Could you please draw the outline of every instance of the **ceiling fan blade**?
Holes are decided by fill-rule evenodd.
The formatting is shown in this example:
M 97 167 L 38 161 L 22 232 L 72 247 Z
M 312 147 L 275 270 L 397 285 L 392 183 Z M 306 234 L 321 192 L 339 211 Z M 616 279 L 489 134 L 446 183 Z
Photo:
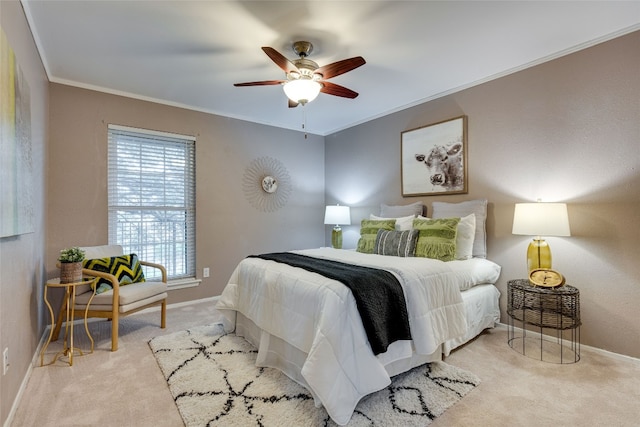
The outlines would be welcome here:
M 298 68 L 290 61 L 276 50 L 270 47 L 262 47 L 262 49 L 273 61 L 277 65 L 286 73 L 295 72 L 299 72 Z
M 323 79 L 328 79 L 345 73 L 365 64 L 365 59 L 359 56 L 339 61 L 320 67 L 314 71 L 314 74 L 321 74 L 323 77 Z
M 285 82 L 284 80 L 269 80 L 265 81 L 248 82 L 242 83 L 235 83 L 234 86 L 238 87 L 251 86 L 272 85 L 276 85 L 281 84 Z
M 323 86 L 320 91 L 326 94 L 348 98 L 354 99 L 360 94 L 347 88 L 330 82 L 322 81 L 321 83 Z

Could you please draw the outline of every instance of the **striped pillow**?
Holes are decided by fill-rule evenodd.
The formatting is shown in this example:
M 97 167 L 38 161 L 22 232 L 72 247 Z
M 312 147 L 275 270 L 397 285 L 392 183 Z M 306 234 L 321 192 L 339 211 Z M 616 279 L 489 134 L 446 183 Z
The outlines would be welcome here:
M 389 231 L 380 229 L 377 234 L 374 250 L 375 254 L 404 257 L 413 257 L 415 253 L 417 239 L 419 234 L 419 230 Z
M 145 281 L 143 271 L 136 254 L 125 255 L 96 259 L 88 259 L 83 262 L 84 268 L 111 274 L 116 277 L 120 285 L 125 285 L 133 283 Z M 101 278 L 95 284 L 97 294 L 111 290 L 112 286 L 111 281 Z

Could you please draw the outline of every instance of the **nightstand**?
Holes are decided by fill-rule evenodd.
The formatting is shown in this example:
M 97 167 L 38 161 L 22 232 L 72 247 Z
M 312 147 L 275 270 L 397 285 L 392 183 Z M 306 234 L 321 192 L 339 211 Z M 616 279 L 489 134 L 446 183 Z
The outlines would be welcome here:
M 509 317 L 508 343 L 511 348 L 526 356 L 538 358 L 543 361 L 557 363 L 574 363 L 580 360 L 580 328 L 581 324 L 580 315 L 579 290 L 573 286 L 567 285 L 554 288 L 535 287 L 526 279 L 508 280 L 508 298 L 507 313 Z M 520 329 L 516 336 L 516 323 Z M 552 332 L 551 336 L 544 332 Z

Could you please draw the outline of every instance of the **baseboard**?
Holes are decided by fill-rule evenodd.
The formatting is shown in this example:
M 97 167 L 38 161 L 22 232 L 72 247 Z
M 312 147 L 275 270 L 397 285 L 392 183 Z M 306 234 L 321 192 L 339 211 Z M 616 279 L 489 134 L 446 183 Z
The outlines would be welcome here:
M 624 361 L 631 361 L 636 363 L 640 363 L 640 358 L 637 358 L 609 351 L 595 347 L 580 343 L 581 353 L 583 348 L 589 351 L 597 353 L 616 359 Z M 542 334 L 538 331 L 527 329 L 527 334 L 532 334 L 535 336 L 539 337 L 542 335 L 546 337 L 553 338 L 555 339 L 555 336 L 550 335 Z M 497 327 L 498 326 L 508 331 L 509 325 L 502 323 L 497 323 Z M 522 331 L 522 328 L 513 326 L 516 331 Z M 566 340 L 562 339 L 564 345 Z
M 47 340 L 51 325 L 47 325 L 39 341 L 38 345 L 23 379 L 20 386 L 7 417 L 2 427 L 10 427 L 13 421 L 18 405 L 20 402 L 32 373 L 34 366 L 37 366 L 40 353 L 45 341 Z

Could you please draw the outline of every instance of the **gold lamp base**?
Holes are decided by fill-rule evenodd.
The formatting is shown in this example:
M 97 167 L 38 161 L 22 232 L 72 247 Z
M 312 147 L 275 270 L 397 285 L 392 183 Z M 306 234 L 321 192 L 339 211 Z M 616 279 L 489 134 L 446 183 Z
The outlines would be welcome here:
M 548 269 L 552 269 L 552 257 L 550 248 L 545 240 L 538 237 L 536 238 L 529 244 L 527 254 L 527 261 L 528 271 L 531 272 L 532 270 L 544 268 Z
M 342 237 L 342 232 L 341 228 L 337 224 L 332 230 L 332 235 L 331 239 L 332 247 L 337 249 L 341 249 L 343 240 Z

